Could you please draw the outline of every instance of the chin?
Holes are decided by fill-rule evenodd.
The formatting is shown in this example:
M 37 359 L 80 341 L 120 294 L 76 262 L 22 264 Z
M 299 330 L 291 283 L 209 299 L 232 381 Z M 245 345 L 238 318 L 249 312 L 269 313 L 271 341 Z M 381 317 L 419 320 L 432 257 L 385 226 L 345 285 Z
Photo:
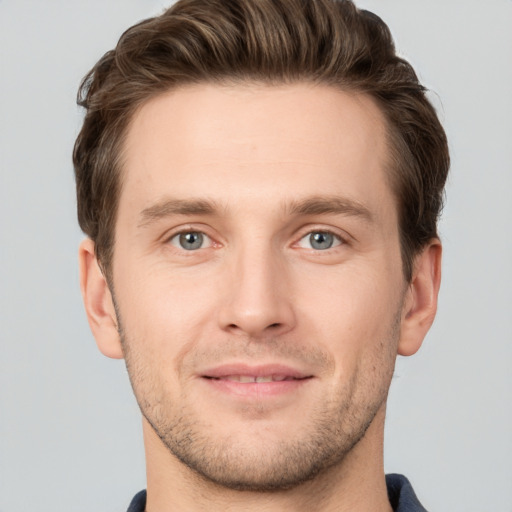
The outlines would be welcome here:
M 220 434 L 214 425 L 183 420 L 191 416 L 183 411 L 181 417 L 166 425 L 146 418 L 168 452 L 203 480 L 215 485 L 238 491 L 275 492 L 294 488 L 311 480 L 333 467 L 341 464 L 346 456 L 362 438 L 376 415 L 378 408 L 370 412 L 366 409 L 366 418 L 354 417 L 349 411 L 350 407 L 343 407 L 336 412 L 340 415 L 336 418 L 332 411 L 324 411 L 323 415 L 317 411 L 312 417 L 316 420 L 307 422 L 287 433 L 282 424 L 273 433 L 268 421 L 264 427 L 260 421 L 250 429 L 239 428 L 227 433 Z

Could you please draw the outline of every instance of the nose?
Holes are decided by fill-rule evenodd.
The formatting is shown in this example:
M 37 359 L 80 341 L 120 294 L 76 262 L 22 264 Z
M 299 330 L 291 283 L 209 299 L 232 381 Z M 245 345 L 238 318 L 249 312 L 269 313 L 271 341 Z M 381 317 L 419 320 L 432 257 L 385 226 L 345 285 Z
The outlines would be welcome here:
M 296 322 L 293 306 L 291 288 L 287 278 L 286 266 L 280 257 L 274 253 L 271 248 L 260 248 L 256 250 L 245 249 L 234 255 L 225 282 L 226 286 L 224 290 L 222 303 L 219 314 L 220 327 L 224 330 L 236 334 L 240 334 L 255 339 L 281 335 L 293 329 Z

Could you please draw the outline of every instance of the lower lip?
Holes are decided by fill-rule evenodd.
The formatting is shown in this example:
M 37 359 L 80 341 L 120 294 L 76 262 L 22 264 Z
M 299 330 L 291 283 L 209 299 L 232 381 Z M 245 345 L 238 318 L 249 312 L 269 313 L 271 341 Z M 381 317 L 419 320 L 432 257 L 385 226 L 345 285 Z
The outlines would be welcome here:
M 253 398 L 263 398 L 284 395 L 297 390 L 312 379 L 310 378 L 279 381 L 265 382 L 252 382 L 244 383 L 236 381 L 219 379 L 203 378 L 201 379 L 212 388 L 224 393 L 230 394 L 242 397 Z

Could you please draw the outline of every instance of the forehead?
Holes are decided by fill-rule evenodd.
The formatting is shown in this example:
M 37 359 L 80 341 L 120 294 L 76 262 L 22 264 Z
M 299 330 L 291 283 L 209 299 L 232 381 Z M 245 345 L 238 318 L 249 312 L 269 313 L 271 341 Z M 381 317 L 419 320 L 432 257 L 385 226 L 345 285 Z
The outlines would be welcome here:
M 387 156 L 386 125 L 381 112 L 372 99 L 364 95 L 344 92 L 329 86 L 301 83 L 278 86 L 247 84 L 228 86 L 206 84 L 183 87 L 162 94 L 148 101 L 135 114 L 128 128 L 123 154 L 123 175 L 119 215 L 123 214 L 123 203 L 140 210 L 170 194 L 179 198 L 208 196 L 220 204 L 249 207 L 251 200 L 262 208 L 299 200 L 306 196 L 339 194 L 357 201 L 375 202 L 377 207 L 383 193 L 389 193 L 385 169 Z

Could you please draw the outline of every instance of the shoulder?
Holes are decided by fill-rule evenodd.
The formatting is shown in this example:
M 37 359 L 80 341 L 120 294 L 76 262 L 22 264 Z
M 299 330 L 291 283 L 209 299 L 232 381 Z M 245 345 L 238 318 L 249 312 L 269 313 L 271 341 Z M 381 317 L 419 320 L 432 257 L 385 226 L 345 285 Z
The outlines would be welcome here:
M 386 483 L 390 502 L 394 512 L 428 512 L 421 504 L 416 496 L 411 484 L 405 476 L 397 474 L 388 474 L 386 477 Z
M 127 512 L 144 512 L 146 504 L 146 490 L 142 490 L 135 495 L 130 504 L 127 510 Z

